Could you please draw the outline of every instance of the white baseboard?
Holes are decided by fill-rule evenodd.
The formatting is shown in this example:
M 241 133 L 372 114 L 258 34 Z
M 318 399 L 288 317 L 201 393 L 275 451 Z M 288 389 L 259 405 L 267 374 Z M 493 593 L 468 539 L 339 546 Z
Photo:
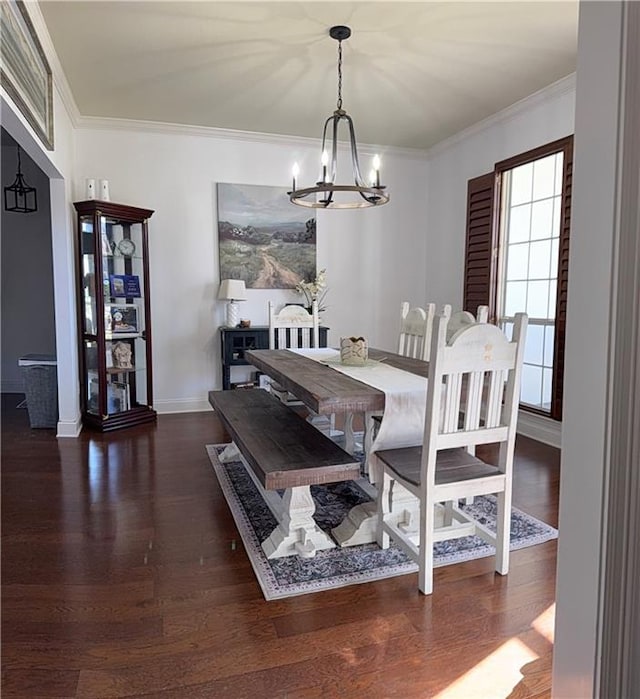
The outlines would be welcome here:
M 562 423 L 547 417 L 526 411 L 520 410 L 518 415 L 517 432 L 523 435 L 557 448 L 561 448 Z
M 70 421 L 58 421 L 57 426 L 57 432 L 56 436 L 59 438 L 76 438 L 79 436 L 82 429 L 82 424 L 80 416 L 76 420 Z
M 154 400 L 154 408 L 158 414 L 184 413 L 191 412 L 203 412 L 212 410 L 211 406 L 206 398 L 197 398 L 184 399 Z

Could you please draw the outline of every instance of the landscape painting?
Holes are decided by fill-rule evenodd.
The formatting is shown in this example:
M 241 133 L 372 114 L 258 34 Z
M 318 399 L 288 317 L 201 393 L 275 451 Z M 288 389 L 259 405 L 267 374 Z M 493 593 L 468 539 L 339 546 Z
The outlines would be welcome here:
M 262 289 L 282 289 L 293 288 L 302 280 L 314 279 L 316 275 L 316 222 L 309 210 L 292 205 L 283 187 L 218 183 L 217 188 L 218 223 L 220 279 L 233 279 L 244 280 L 247 288 Z

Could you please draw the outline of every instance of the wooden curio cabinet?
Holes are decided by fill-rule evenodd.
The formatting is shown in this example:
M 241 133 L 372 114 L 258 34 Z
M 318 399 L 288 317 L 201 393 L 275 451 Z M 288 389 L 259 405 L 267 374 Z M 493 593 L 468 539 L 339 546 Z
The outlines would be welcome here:
M 113 430 L 156 420 L 156 413 L 153 407 L 152 376 L 152 345 L 149 288 L 148 241 L 148 220 L 154 211 L 98 200 L 90 200 L 74 203 L 77 214 L 79 361 L 80 367 L 81 405 L 83 424 L 104 431 Z

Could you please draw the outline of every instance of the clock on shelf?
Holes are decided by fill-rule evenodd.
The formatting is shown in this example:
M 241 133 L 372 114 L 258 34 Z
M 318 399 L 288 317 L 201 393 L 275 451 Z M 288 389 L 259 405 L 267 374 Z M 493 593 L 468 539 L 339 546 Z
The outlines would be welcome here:
M 156 413 L 153 408 L 152 377 L 152 345 L 150 311 L 148 253 L 148 220 L 154 211 L 98 200 L 89 200 L 74 203 L 77 215 L 78 255 L 78 315 L 82 421 L 84 425 L 108 431 L 156 420 Z
M 127 257 L 131 257 L 135 255 L 136 247 L 135 242 L 130 238 L 124 238 L 117 243 L 117 248 L 120 254 Z

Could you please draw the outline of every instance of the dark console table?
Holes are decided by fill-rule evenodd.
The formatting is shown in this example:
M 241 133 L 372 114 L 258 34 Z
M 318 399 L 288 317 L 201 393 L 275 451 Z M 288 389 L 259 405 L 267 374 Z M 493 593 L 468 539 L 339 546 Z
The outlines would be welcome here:
M 248 328 L 242 328 L 220 327 L 223 390 L 231 389 L 231 367 L 249 365 L 244 356 L 245 350 L 258 349 L 269 349 L 269 326 L 255 326 Z M 319 331 L 319 346 L 326 347 L 328 327 L 320 326 Z

